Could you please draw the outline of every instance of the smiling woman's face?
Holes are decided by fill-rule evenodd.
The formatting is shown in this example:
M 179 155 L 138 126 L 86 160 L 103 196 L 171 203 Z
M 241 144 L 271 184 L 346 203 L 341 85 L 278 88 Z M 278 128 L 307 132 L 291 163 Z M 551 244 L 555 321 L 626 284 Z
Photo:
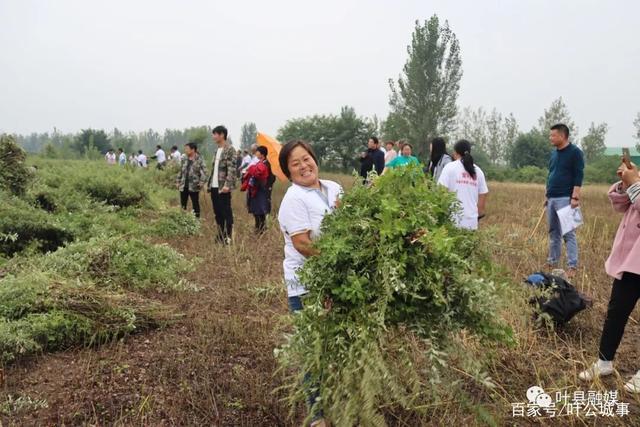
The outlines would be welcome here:
M 291 152 L 287 162 L 291 181 L 296 184 L 306 187 L 310 187 L 317 186 L 319 180 L 318 171 L 318 167 L 312 156 L 301 146 L 296 146 Z

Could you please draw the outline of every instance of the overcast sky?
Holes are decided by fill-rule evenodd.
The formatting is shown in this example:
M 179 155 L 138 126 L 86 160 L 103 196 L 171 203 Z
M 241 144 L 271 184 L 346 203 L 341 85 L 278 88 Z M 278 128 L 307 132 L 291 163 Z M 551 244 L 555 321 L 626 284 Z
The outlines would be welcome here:
M 274 135 L 287 119 L 318 113 L 337 113 L 341 105 L 352 105 L 360 115 L 385 117 L 388 111 L 389 78 L 397 78 L 406 59 L 406 51 L 416 19 L 425 20 L 435 13 L 447 21 L 460 40 L 464 73 L 459 98 L 459 106 L 496 108 L 503 113 L 513 112 L 523 130 L 528 130 L 554 99 L 563 96 L 583 136 L 591 121 L 609 123 L 608 146 L 631 144 L 633 118 L 640 109 L 640 1 L 538 0 L 426 1 L 379 0 L 265 1 L 136 1 L 66 1 L 0 0 L 0 131 L 24 133 L 50 131 L 55 127 L 66 133 L 89 127 L 128 130 L 179 128 L 204 124 L 225 124 L 237 142 L 242 123 L 253 120 L 261 131 Z

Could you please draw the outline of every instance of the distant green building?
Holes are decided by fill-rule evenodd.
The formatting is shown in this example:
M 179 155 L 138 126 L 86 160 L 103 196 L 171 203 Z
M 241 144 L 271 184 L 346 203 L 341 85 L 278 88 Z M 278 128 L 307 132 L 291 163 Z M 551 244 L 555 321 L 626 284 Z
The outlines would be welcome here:
M 632 162 L 637 165 L 640 165 L 640 152 L 636 148 L 634 143 L 628 147 L 630 152 Z M 605 151 L 605 156 L 613 156 L 622 157 L 622 151 L 623 147 L 607 147 Z

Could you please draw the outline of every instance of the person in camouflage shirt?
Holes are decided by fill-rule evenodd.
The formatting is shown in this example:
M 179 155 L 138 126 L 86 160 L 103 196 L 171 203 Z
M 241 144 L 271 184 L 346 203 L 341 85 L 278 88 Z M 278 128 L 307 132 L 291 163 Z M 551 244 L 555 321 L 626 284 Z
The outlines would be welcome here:
M 187 143 L 185 146 L 185 156 L 182 160 L 180 170 L 176 179 L 177 187 L 180 192 L 180 199 L 182 208 L 186 211 L 187 207 L 188 199 L 191 198 L 194 215 L 198 218 L 200 217 L 199 192 L 206 184 L 207 174 L 203 158 L 198 154 L 196 143 Z
M 235 150 L 227 141 L 228 130 L 223 126 L 217 126 L 212 131 L 212 137 L 217 146 L 216 152 L 214 156 L 211 173 L 207 182 L 207 191 L 210 192 L 216 221 L 218 227 L 217 242 L 229 245 L 231 243 L 233 220 L 233 215 L 231 205 L 231 192 L 235 187 L 236 177 L 235 154 Z

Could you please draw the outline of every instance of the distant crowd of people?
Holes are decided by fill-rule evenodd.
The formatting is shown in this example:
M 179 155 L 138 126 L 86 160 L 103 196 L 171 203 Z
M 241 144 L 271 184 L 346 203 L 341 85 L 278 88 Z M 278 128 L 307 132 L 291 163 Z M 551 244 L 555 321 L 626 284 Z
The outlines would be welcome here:
M 234 220 L 231 202 L 232 193 L 240 180 L 240 190 L 246 192 L 246 205 L 249 213 L 254 216 L 256 233 L 261 234 L 266 231 L 266 219 L 271 211 L 271 194 L 276 179 L 267 158 L 268 148 L 254 144 L 251 148 L 251 156 L 246 149 L 242 155 L 238 155 L 232 145 L 227 141 L 228 131 L 225 126 L 217 126 L 211 131 L 216 148 L 210 171 L 207 175 L 207 169 L 195 143 L 186 143 L 185 152 L 176 181 L 177 188 L 180 192 L 181 207 L 186 210 L 190 198 L 195 216 L 200 218 L 199 191 L 206 190 L 210 195 L 217 227 L 216 239 L 219 243 L 227 245 L 231 244 Z
M 460 140 L 454 145 L 452 155 L 448 154 L 445 139 L 437 137 L 431 140 L 429 145 L 430 156 L 428 165 L 422 169 L 427 174 L 433 178 L 433 180 L 456 194 L 462 209 L 454 219 L 457 225 L 463 228 L 473 230 L 478 229 L 478 220 L 484 216 L 486 200 L 488 189 L 483 171 L 475 164 L 471 152 L 471 143 L 466 140 Z M 375 175 L 384 175 L 389 169 L 410 165 L 420 165 L 419 159 L 413 155 L 413 147 L 410 143 L 402 141 L 397 142 L 387 141 L 384 149 L 377 137 L 371 136 L 367 143 L 367 151 L 360 153 L 360 174 L 365 185 L 369 185 Z
M 199 218 L 201 213 L 199 194 L 204 189 L 210 194 L 218 231 L 216 238 L 221 243 L 230 244 L 233 228 L 233 213 L 231 205 L 231 195 L 240 180 L 240 190 L 246 193 L 246 204 L 248 211 L 255 217 L 255 229 L 260 235 L 266 231 L 267 217 L 271 212 L 271 195 L 276 178 L 267 159 L 268 148 L 253 144 L 249 150 L 237 151 L 227 142 L 228 130 L 223 126 L 216 126 L 212 132 L 213 141 L 217 145 L 209 175 L 203 158 L 199 153 L 197 144 L 191 142 L 184 144 L 184 154 L 174 145 L 167 156 L 161 145 L 157 145 L 153 156 L 147 157 L 142 150 L 127 156 L 122 148 L 118 148 L 117 153 L 110 149 L 104 156 L 107 164 L 145 168 L 149 168 L 149 158 L 155 160 L 157 169 L 162 169 L 171 164 L 178 166 L 179 171 L 176 180 L 176 186 L 180 193 L 181 207 L 186 210 L 190 199 L 194 215 Z
M 148 157 L 144 154 L 143 150 L 138 150 L 137 153 L 130 153 L 128 157 L 123 148 L 118 148 L 116 153 L 110 148 L 105 155 L 105 161 L 111 165 L 128 166 L 147 168 L 149 165 Z M 159 169 L 163 169 L 169 163 L 180 164 L 182 159 L 182 155 L 175 144 L 171 149 L 168 157 L 160 145 L 157 144 L 155 154 L 149 158 L 156 160 L 156 167 Z

